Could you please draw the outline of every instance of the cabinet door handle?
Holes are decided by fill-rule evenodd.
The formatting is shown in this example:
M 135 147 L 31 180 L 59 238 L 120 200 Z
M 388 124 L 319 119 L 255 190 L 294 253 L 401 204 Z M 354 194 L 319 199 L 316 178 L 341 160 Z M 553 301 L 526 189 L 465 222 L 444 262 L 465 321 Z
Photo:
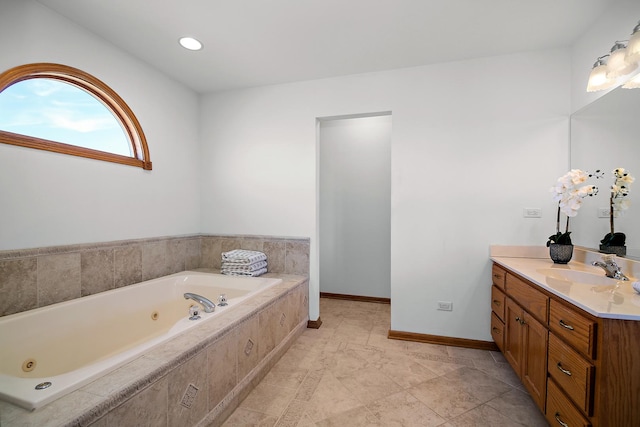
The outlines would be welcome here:
M 564 328 L 570 330 L 574 330 L 574 327 L 565 323 L 561 318 L 559 321 L 559 324 Z
M 501 301 L 499 300 L 495 300 L 494 298 L 493 303 L 498 306 L 502 305 L 501 304 Z
M 555 420 L 563 427 L 569 427 L 569 425 L 561 420 L 560 417 L 560 413 L 558 412 L 556 412 L 555 416 Z
M 572 372 L 563 368 L 561 362 L 558 362 L 557 364 L 557 368 L 563 373 L 569 376 L 572 376 Z

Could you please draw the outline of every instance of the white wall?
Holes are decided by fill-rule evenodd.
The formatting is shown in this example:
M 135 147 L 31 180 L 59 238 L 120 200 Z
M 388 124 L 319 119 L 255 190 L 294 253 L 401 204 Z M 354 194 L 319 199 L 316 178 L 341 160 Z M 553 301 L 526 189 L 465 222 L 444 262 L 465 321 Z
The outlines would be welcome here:
M 570 74 L 568 49 L 525 53 L 406 69 L 204 95 L 201 108 L 203 232 L 248 233 L 312 237 L 310 319 L 318 318 L 317 161 L 315 119 L 323 117 L 382 111 L 393 111 L 392 166 L 391 271 L 392 330 L 489 340 L 490 244 L 543 245 L 555 228 L 553 203 L 547 190 L 566 169 Z M 522 218 L 523 207 L 542 207 L 543 219 Z M 454 312 L 435 311 L 437 300 L 453 301 Z
M 608 90 L 590 93 L 586 92 L 587 81 L 593 65 L 598 57 L 608 54 L 612 46 L 618 40 L 628 40 L 632 31 L 640 20 L 640 0 L 619 0 L 610 6 L 607 10 L 573 45 L 571 49 L 572 77 L 571 95 L 572 99 L 571 112 L 577 111 L 610 91 Z
M 116 91 L 134 111 L 142 126 L 148 142 L 154 170 L 148 172 L 137 168 L 7 145 L 0 143 L 0 250 L 145 237 L 195 233 L 200 231 L 200 214 L 198 172 L 198 99 L 197 95 L 43 6 L 30 0 L 3 0 L 0 9 L 0 71 L 30 62 L 56 62 L 79 68 L 96 76 Z
M 392 119 L 390 115 L 328 120 L 320 120 L 318 153 L 319 157 L 319 287 L 321 292 L 386 298 L 390 298 L 391 157 Z

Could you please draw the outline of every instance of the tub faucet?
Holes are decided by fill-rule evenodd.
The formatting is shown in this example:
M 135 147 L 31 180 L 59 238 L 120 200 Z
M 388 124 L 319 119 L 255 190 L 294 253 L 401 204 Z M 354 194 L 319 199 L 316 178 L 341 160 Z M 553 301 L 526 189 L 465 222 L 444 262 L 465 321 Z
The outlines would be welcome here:
M 215 308 L 215 304 L 210 300 L 200 295 L 192 293 L 184 293 L 184 298 L 187 299 L 191 299 L 197 302 L 202 305 L 204 312 L 209 313 L 214 312 Z
M 592 265 L 600 267 L 604 270 L 607 277 L 613 278 L 617 280 L 628 281 L 629 279 L 621 272 L 620 268 L 615 261 L 615 256 L 611 255 L 612 256 L 603 256 L 602 261 L 596 261 L 592 262 Z

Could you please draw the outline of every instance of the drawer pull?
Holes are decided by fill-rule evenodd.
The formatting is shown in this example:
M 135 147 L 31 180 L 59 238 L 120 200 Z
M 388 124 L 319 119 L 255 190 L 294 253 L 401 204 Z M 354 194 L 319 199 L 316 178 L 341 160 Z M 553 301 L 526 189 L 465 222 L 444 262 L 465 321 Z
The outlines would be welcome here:
M 493 277 L 497 279 L 500 279 L 502 276 L 499 274 L 493 274 Z
M 495 305 L 500 306 L 501 306 L 501 301 L 499 300 L 495 300 L 494 298 L 493 302 Z
M 569 376 L 572 376 L 572 372 L 563 368 L 560 361 L 557 364 L 557 368 L 563 373 Z
M 558 412 L 556 412 L 555 416 L 555 420 L 563 427 L 569 427 L 569 425 L 561 420 L 560 417 L 560 413 Z
M 559 321 L 559 324 L 564 328 L 570 330 L 574 330 L 574 327 L 565 323 L 561 318 Z
M 568 424 L 564 422 L 560 419 L 560 412 L 556 412 L 555 418 L 558 423 L 559 424 L 563 427 L 569 427 L 569 424 Z
M 495 327 L 492 328 L 493 332 L 494 332 L 498 334 L 502 333 L 501 332 L 501 330 L 499 328 Z

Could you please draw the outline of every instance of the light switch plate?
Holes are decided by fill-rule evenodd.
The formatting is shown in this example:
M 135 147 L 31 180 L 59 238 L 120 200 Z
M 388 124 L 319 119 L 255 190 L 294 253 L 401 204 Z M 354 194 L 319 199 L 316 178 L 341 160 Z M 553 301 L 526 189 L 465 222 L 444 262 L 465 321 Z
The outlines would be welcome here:
M 443 311 L 452 311 L 452 302 L 448 301 L 438 301 L 438 308 L 436 309 Z
M 523 217 L 528 218 L 541 218 L 541 208 L 524 208 L 523 211 Z

